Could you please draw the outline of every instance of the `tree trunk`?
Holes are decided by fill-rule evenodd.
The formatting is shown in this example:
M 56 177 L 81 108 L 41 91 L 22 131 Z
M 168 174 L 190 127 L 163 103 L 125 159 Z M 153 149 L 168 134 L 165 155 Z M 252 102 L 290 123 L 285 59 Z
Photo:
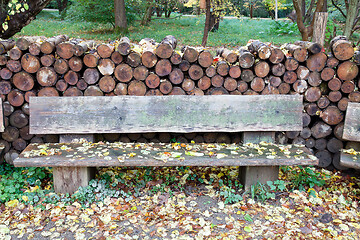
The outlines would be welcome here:
M 66 8 L 67 8 L 68 0 L 57 0 L 58 9 L 60 14 L 63 13 Z
M 29 24 L 36 16 L 50 1 L 51 0 L 28 0 L 27 3 L 29 8 L 28 9 L 10 16 L 10 20 L 4 20 L 7 15 L 6 13 L 4 14 L 3 10 L 0 10 L 1 12 L 0 23 L 0 38 L 8 39 L 14 35 L 18 32 L 20 32 L 22 28 Z M 7 30 L 3 29 L 3 23 L 7 23 Z M 5 1 L 4 6 L 7 5 L 9 1 Z
M 210 4 L 210 0 L 206 0 L 206 15 L 204 31 L 202 42 L 202 46 L 205 47 L 207 42 L 208 36 L 208 34 L 210 30 L 210 20 L 211 16 L 210 9 L 211 5 Z
M 354 24 L 354 23 L 356 16 L 357 10 L 358 0 L 349 0 L 349 6 L 347 10 L 346 22 L 344 30 L 344 35 L 349 38 L 350 38 Z
M 148 5 L 147 7 L 144 15 L 141 22 L 141 25 L 147 25 L 151 20 L 153 5 L 153 1 L 149 0 L 151 1 L 148 0 Z
M 120 32 L 126 32 L 127 30 L 127 21 L 126 17 L 125 4 L 124 0 L 114 0 L 114 4 L 115 22 L 115 31 Z

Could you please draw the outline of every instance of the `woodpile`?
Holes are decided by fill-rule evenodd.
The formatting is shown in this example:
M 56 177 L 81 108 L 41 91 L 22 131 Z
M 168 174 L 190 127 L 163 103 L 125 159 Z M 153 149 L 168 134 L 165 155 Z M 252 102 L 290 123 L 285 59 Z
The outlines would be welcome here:
M 343 121 L 348 102 L 360 102 L 359 81 L 359 51 L 354 52 L 353 44 L 344 37 L 340 36 L 333 39 L 328 53 L 319 44 L 301 41 L 279 47 L 255 40 L 235 50 L 223 48 L 217 50 L 215 57 L 209 50 L 187 46 L 176 52 L 177 40 L 172 36 L 165 37 L 159 44 L 152 39 L 144 39 L 138 44 L 133 44 L 125 37 L 107 44 L 97 44 L 92 41 L 85 41 L 78 39 L 70 39 L 65 34 L 46 39 L 33 38 L 21 38 L 16 41 L 10 40 L 0 41 L 0 95 L 3 101 L 6 128 L 1 137 L 0 142 L 5 145 L 5 151 L 9 157 L 24 149 L 29 142 L 58 142 L 58 136 L 30 135 L 28 129 L 29 115 L 28 106 L 29 96 L 101 96 L 130 95 L 142 96 L 161 95 L 217 95 L 222 94 L 245 95 L 272 94 L 300 94 L 304 95 L 303 131 L 295 132 L 277 133 L 277 141 L 284 143 L 304 144 L 313 151 L 320 160 L 320 166 L 329 168 L 338 167 L 338 153 L 347 143 L 342 140 Z M 174 140 L 182 142 L 240 142 L 241 138 L 239 133 L 230 134 L 222 133 L 192 133 L 186 134 L 164 133 L 149 133 L 145 134 L 106 134 L 98 136 L 98 140 L 114 141 L 167 142 Z

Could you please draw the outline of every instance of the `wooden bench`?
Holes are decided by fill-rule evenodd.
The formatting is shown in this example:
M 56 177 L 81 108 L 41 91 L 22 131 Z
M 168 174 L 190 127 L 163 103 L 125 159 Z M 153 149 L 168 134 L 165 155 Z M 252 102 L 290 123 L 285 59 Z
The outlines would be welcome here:
M 5 128 L 4 119 L 2 100 L 0 97 L 0 107 L 1 105 L 0 110 L 0 131 L 1 133 L 4 132 Z M 0 156 L 3 160 L 3 151 L 5 147 L 4 144 L 0 144 Z
M 143 96 L 85 97 L 30 97 L 30 134 L 61 134 L 59 144 L 30 144 L 14 162 L 14 166 L 21 167 L 33 166 L 40 167 L 48 166 L 53 167 L 54 187 L 56 192 L 74 192 L 80 186 L 85 186 L 93 176 L 92 167 L 123 166 L 240 166 L 240 179 L 246 188 L 258 181 L 264 183 L 269 180 L 275 181 L 278 177 L 279 165 L 318 165 L 318 160 L 303 146 L 279 145 L 273 144 L 276 131 L 300 131 L 302 127 L 302 113 L 303 109 L 302 96 L 298 95 L 270 95 L 254 96 L 215 95 L 211 96 Z M 73 134 L 86 134 L 87 139 L 93 141 L 92 134 L 97 133 L 146 133 L 149 132 L 175 132 L 179 133 L 198 132 L 243 132 L 244 145 L 230 144 L 183 144 L 139 143 L 69 143 L 72 139 L 81 136 Z
M 348 105 L 344 123 L 343 138 L 345 140 L 357 142 L 360 142 L 360 103 L 354 103 L 350 102 Z M 360 153 L 360 149 L 342 150 L 340 158 L 340 165 L 349 168 L 360 169 Z

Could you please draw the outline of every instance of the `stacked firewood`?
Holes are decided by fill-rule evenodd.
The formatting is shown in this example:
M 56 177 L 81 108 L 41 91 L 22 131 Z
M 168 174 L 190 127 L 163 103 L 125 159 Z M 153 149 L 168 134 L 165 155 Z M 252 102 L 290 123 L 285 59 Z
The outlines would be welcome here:
M 138 44 L 132 44 L 127 37 L 105 44 L 97 44 L 93 41 L 85 41 L 61 35 L 47 39 L 33 38 L 21 38 L 16 41 L 10 40 L 0 41 L 0 95 L 3 101 L 6 128 L 1 137 L 0 143 L 4 144 L 8 158 L 25 148 L 29 142 L 58 142 L 58 136 L 48 135 L 33 135 L 28 132 L 29 96 L 96 96 L 135 95 L 139 96 L 166 95 L 214 95 L 223 94 L 246 95 L 269 94 L 300 94 L 304 95 L 303 131 L 295 132 L 277 133 L 277 140 L 282 143 L 304 144 L 311 149 L 320 160 L 320 166 L 341 168 L 339 164 L 339 151 L 346 144 L 342 139 L 343 121 L 348 102 L 360 102 L 360 93 L 358 89 L 359 70 L 357 65 L 359 61 L 359 53 L 354 51 L 353 44 L 343 37 L 332 39 L 329 54 L 319 44 L 301 41 L 278 47 L 255 40 L 235 50 L 223 48 L 218 49 L 215 56 L 207 49 L 186 46 L 176 52 L 177 40 L 172 36 L 167 36 L 158 44 L 152 39 L 144 39 Z M 182 142 L 240 142 L 240 134 L 212 133 L 192 133 L 186 134 L 148 133 L 146 134 L 109 134 L 99 135 L 97 139 L 110 141 L 167 142 L 174 140 Z

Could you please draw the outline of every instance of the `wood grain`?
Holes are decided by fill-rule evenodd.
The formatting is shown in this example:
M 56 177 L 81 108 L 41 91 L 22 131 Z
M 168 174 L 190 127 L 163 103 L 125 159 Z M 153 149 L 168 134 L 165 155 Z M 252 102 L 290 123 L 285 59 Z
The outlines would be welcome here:
M 262 131 L 302 131 L 302 96 L 296 95 L 237 96 L 233 95 L 219 96 L 148 96 L 144 97 L 134 96 L 94 97 L 69 97 L 65 98 L 57 97 L 34 97 L 30 99 L 30 134 L 63 134 L 70 133 L 74 134 L 99 133 L 130 133 L 153 132 L 213 132 Z
M 343 135 L 343 139 L 351 141 L 360 141 L 360 123 L 359 119 L 360 115 L 360 103 L 355 103 L 349 102 L 348 105 L 346 114 L 345 119 Z

